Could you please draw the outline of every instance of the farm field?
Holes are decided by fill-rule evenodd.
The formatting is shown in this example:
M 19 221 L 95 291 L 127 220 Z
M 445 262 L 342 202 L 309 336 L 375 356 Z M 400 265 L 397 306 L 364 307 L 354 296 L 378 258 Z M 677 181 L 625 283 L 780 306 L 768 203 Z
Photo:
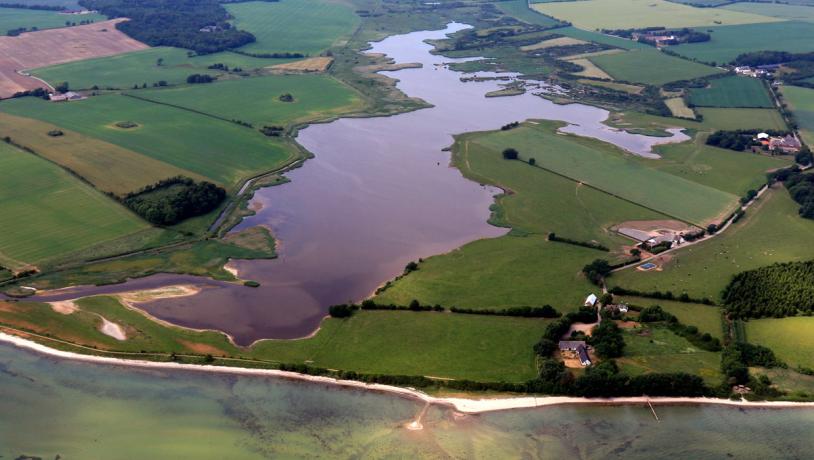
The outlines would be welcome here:
M 585 0 L 586 1 L 540 3 L 532 5 L 535 10 L 573 24 L 578 27 L 589 30 L 642 28 L 652 26 L 661 26 L 671 28 L 701 26 L 711 26 L 717 24 L 746 24 L 777 21 L 779 19 L 748 13 L 708 8 L 698 8 L 662 0 Z
M 784 130 L 788 129 L 779 112 L 775 109 L 731 108 L 699 108 L 695 110 L 703 117 L 703 125 L 710 129 L 723 130 L 752 129 L 767 129 Z
M 720 353 L 705 351 L 694 347 L 690 342 L 667 329 L 659 326 L 649 326 L 644 329 L 646 333 L 642 334 L 642 329 L 631 329 L 626 331 L 624 335 L 626 346 L 623 357 L 617 359 L 620 369 L 630 375 L 637 375 L 652 372 L 686 372 L 701 376 L 709 384 L 717 384 L 721 381 L 720 366 Z
M 691 303 L 685 303 L 674 301 L 636 297 L 624 297 L 623 300 L 637 306 L 646 307 L 657 305 L 661 306 L 663 310 L 672 314 L 677 317 L 682 324 L 695 326 L 703 333 L 707 333 L 716 338 L 723 339 L 722 313 L 720 307 Z
M 42 30 L 66 27 L 66 22 L 79 23 L 82 21 L 103 21 L 107 19 L 104 15 L 97 14 L 69 15 L 54 11 L 11 8 L 0 8 L 0 35 L 7 35 L 9 31 L 20 28 L 25 28 L 29 30 L 36 29 Z
M 763 108 L 773 108 L 774 104 L 763 81 L 755 78 L 733 76 L 710 80 L 710 87 L 704 88 L 694 88 L 690 90 L 690 103 L 696 106 L 707 107 L 740 107 Z
M 4 180 L 0 182 L 0 214 L 7 217 L 0 220 L 0 264 L 14 268 L 27 264 L 37 264 L 49 259 L 139 231 L 149 226 L 116 202 L 78 180 L 54 164 L 0 142 L 0 170 L 6 172 Z
M 0 106 L 0 112 L 41 120 L 94 138 L 108 142 L 205 177 L 231 188 L 243 178 L 280 167 L 292 159 L 298 153 L 281 142 L 273 140 L 252 129 L 191 112 L 125 96 L 109 95 L 94 97 L 86 100 L 59 104 L 32 98 L 24 98 L 7 101 Z M 135 122 L 138 126 L 129 129 L 119 128 L 115 124 L 123 121 Z
M 228 119 L 247 121 L 259 128 L 263 125 L 282 125 L 296 123 L 358 110 L 363 107 L 363 102 L 356 92 L 328 75 L 279 75 L 231 80 L 205 85 L 193 85 L 175 88 L 141 91 L 132 93 L 141 97 L 167 104 L 183 107 Z M 278 98 L 284 94 L 291 94 L 294 98 L 294 102 L 283 102 Z
M 359 372 L 407 375 L 422 375 L 446 378 L 518 382 L 526 381 L 536 375 L 533 346 L 539 339 L 549 320 L 482 316 L 445 313 L 428 313 L 377 311 L 362 311 L 347 319 L 329 319 L 324 321 L 318 333 L 312 338 L 293 341 L 262 341 L 255 345 L 251 354 L 255 356 L 292 363 L 312 362 L 314 366 L 352 370 Z
M 754 206 L 747 211 L 746 217 L 722 234 L 712 239 L 673 253 L 656 260 L 663 270 L 643 272 L 630 269 L 614 273 L 608 280 L 609 286 L 617 286 L 644 291 L 671 291 L 675 294 L 686 293 L 693 297 L 719 299 L 722 291 L 733 276 L 740 272 L 779 262 L 799 261 L 814 258 L 814 247 L 809 243 L 814 230 L 814 221 L 798 217 L 799 205 L 790 198 L 788 192 L 778 184 L 764 194 Z
M 804 141 L 810 145 L 814 145 L 814 90 L 806 88 L 791 86 L 784 86 L 781 91 L 785 101 L 789 106 L 799 126 L 799 130 Z
M 268 53 L 283 52 L 302 53 L 308 55 L 316 55 L 327 49 L 348 39 L 358 25 L 359 19 L 352 7 L 343 3 L 321 0 L 298 0 L 285 2 L 249 2 L 228 4 L 224 6 L 234 18 L 233 24 L 239 29 L 247 31 L 255 35 L 257 41 L 239 48 L 248 53 Z
M 683 44 L 669 47 L 668 49 L 686 57 L 709 63 L 729 63 L 739 55 L 744 53 L 765 50 L 771 50 L 793 52 L 807 52 L 812 50 L 811 44 L 814 39 L 814 29 L 809 22 L 794 21 L 772 23 L 739 25 L 720 27 L 711 27 L 703 29 L 712 31 L 710 41 L 701 43 Z
M 91 59 L 39 68 L 31 71 L 32 74 L 53 84 L 60 82 L 67 81 L 73 89 L 89 89 L 95 86 L 104 89 L 108 88 L 127 89 L 145 84 L 150 86 L 162 80 L 171 85 L 185 83 L 187 77 L 193 73 L 213 75 L 219 75 L 223 72 L 206 68 L 210 65 L 220 63 L 232 68 L 239 67 L 246 71 L 292 61 L 284 59 L 263 59 L 250 57 L 228 52 L 189 57 L 186 50 L 168 47 L 157 47 L 113 56 Z M 161 66 L 157 65 L 160 58 Z
M 564 28 L 557 29 L 557 33 L 570 37 L 587 41 L 608 45 L 626 50 L 631 50 L 640 49 L 640 50 L 653 49 L 648 45 L 619 37 L 613 36 L 569 26 Z
M 578 58 L 576 59 L 568 59 L 569 62 L 581 66 L 583 70 L 573 73 L 573 75 L 594 78 L 612 80 L 613 77 L 597 66 L 590 60 L 586 58 Z
M 664 101 L 667 106 L 674 117 L 685 118 L 693 119 L 695 118 L 695 114 L 691 108 L 687 106 L 683 98 L 679 97 L 674 98 L 669 98 Z
M 647 50 L 639 50 L 616 54 L 609 54 L 592 57 L 591 61 L 615 79 L 629 82 L 656 85 L 661 85 L 673 81 L 694 79 L 722 72 L 722 70 L 696 63 L 669 56 L 652 48 Z
M 578 82 L 585 84 L 602 87 L 631 94 L 639 94 L 645 89 L 642 86 L 611 82 L 590 80 L 588 79 L 582 79 Z
M 497 3 L 498 8 L 507 14 L 527 23 L 543 26 L 551 26 L 557 24 L 557 20 L 538 13 L 530 9 L 526 0 L 509 0 Z
M 495 158 L 499 158 L 502 150 L 509 146 L 517 149 L 522 159 L 535 158 L 538 166 L 558 173 L 681 220 L 699 224 L 713 220 L 732 209 L 736 196 L 649 168 L 641 161 L 631 158 L 616 147 L 597 140 L 570 135 L 565 136 L 556 133 L 557 123 L 541 122 L 535 125 L 528 124 L 513 130 L 493 133 L 471 139 L 470 145 L 490 150 Z
M 97 57 L 113 55 L 148 48 L 143 44 L 130 38 L 117 30 L 114 26 L 123 19 L 115 19 L 108 21 L 102 21 L 87 25 L 25 33 L 15 37 L 0 37 L 0 98 L 9 97 L 17 92 L 42 87 L 42 82 L 26 76 L 17 74 L 17 70 L 30 69 Z
M 73 171 L 101 191 L 119 195 L 123 195 L 166 178 L 181 175 L 197 179 L 203 178 L 188 171 L 109 143 L 36 120 L 0 113 L 0 137 L 9 136 L 15 143 L 32 149 L 39 155 Z M 63 131 L 62 135 L 55 137 L 46 134 L 55 130 Z
M 728 10 L 773 17 L 788 20 L 814 22 L 814 10 L 811 6 L 773 3 L 769 2 L 761 3 L 743 2 L 745 3 L 735 3 L 724 6 L 723 8 Z
M 784 318 L 767 318 L 756 320 L 750 320 L 746 322 L 746 336 L 748 342 L 770 347 L 781 360 L 794 367 L 800 366 L 814 368 L 814 335 L 809 332 L 814 329 L 814 317 L 788 317 Z

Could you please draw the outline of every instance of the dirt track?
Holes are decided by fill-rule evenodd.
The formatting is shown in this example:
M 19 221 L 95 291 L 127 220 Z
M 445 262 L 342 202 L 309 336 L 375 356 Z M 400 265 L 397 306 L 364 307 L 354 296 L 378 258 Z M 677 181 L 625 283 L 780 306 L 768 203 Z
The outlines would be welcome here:
M 85 59 L 114 55 L 149 48 L 144 44 L 137 41 L 118 31 L 115 27 L 116 23 L 127 20 L 122 18 L 85 25 L 25 33 L 15 37 L 6 36 L 0 37 L 0 98 L 10 97 L 16 92 L 46 86 L 40 80 L 17 73 L 20 71 Z

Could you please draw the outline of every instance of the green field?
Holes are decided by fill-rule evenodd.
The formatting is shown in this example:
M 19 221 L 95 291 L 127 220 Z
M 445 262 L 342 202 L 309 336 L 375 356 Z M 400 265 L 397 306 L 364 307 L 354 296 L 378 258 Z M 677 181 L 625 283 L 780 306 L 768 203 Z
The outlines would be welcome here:
M 647 307 L 655 305 L 661 306 L 663 310 L 668 312 L 677 317 L 680 323 L 697 327 L 701 333 L 707 333 L 716 338 L 723 339 L 722 313 L 719 307 L 700 304 L 690 303 L 684 303 L 676 301 L 635 297 L 626 297 L 622 299 L 628 303 L 642 307 Z
M 3 102 L 0 111 L 20 116 L 38 119 L 111 143 L 209 178 L 228 187 L 234 187 L 242 178 L 280 167 L 292 159 L 297 152 L 278 141 L 273 140 L 252 129 L 191 112 L 119 95 L 107 95 L 64 104 L 56 104 L 32 98 L 21 98 Z M 114 126 L 118 121 L 131 121 L 139 124 L 136 128 L 124 129 Z
M 646 50 L 635 50 L 624 53 L 603 55 L 592 57 L 591 61 L 617 80 L 655 85 L 661 85 L 673 81 L 694 79 L 723 72 L 719 69 L 673 57 L 651 48 Z
M 344 3 L 324 0 L 295 0 L 297 1 L 235 3 L 224 5 L 234 18 L 234 25 L 239 29 L 247 31 L 255 35 L 257 41 L 239 49 L 249 53 L 299 52 L 308 55 L 316 55 L 333 46 L 341 44 L 349 38 L 359 23 L 359 18 L 350 5 Z
M 763 109 L 741 108 L 737 109 L 729 108 L 700 108 L 695 110 L 703 117 L 703 123 L 707 128 L 719 130 L 756 129 L 766 130 L 771 129 L 780 130 L 784 130 L 788 129 L 782 117 L 778 111 L 774 109 Z
M 690 103 L 696 106 L 707 107 L 740 107 L 763 108 L 773 108 L 774 104 L 763 81 L 755 78 L 733 76 L 710 80 L 710 87 L 690 89 Z
M 189 75 L 193 73 L 215 75 L 223 74 L 219 71 L 208 69 L 209 64 L 221 63 L 233 68 L 238 67 L 246 71 L 292 61 L 291 59 L 259 59 L 228 52 L 223 52 L 189 58 L 187 50 L 165 47 L 157 47 L 113 56 L 84 60 L 35 69 L 32 74 L 52 83 L 68 81 L 72 89 L 89 89 L 95 86 L 103 89 L 107 88 L 126 89 L 146 84 L 150 88 L 155 82 L 164 81 L 171 85 L 184 83 Z M 160 58 L 161 66 L 157 65 Z
M 266 125 L 282 125 L 335 116 L 341 113 L 362 109 L 363 101 L 355 91 L 327 75 L 280 75 L 222 81 L 207 85 L 193 85 L 175 88 L 141 91 L 133 94 L 159 102 L 183 107 L 229 119 L 241 120 L 254 124 L 256 128 Z M 283 94 L 291 94 L 294 98 L 294 102 L 281 102 L 278 97 Z
M 73 15 L 68 15 L 55 11 L 8 8 L 0 8 L 0 34 L 5 35 L 11 30 L 21 28 L 27 28 L 29 31 L 34 28 L 40 30 L 66 27 L 66 22 L 69 22 L 78 24 L 82 21 L 102 21 L 107 19 L 105 16 L 97 14 Z
M 742 2 L 725 5 L 723 8 L 728 10 L 773 17 L 788 20 L 814 22 L 814 8 L 810 6 L 783 4 L 771 2 L 762 3 Z
M 704 62 L 721 64 L 731 62 L 739 55 L 745 53 L 764 50 L 772 50 L 794 52 L 807 52 L 812 51 L 812 41 L 814 41 L 814 29 L 810 22 L 788 22 L 739 25 L 735 26 L 703 28 L 702 31 L 711 31 L 712 39 L 707 42 L 679 45 L 668 48 L 681 55 Z
M 653 372 L 669 373 L 674 372 L 685 372 L 701 376 L 709 384 L 716 384 L 720 382 L 720 353 L 706 351 L 696 348 L 688 341 L 662 326 L 647 326 L 643 329 L 635 329 L 627 330 L 624 335 L 626 345 L 623 357 L 616 360 L 621 370 L 630 375 L 636 375 Z
M 670 28 L 700 26 L 709 26 L 717 24 L 744 24 L 777 21 L 777 19 L 753 14 L 710 8 L 696 8 L 662 0 L 586 0 L 582 1 L 541 3 L 531 6 L 536 10 L 561 20 L 568 21 L 578 27 L 590 30 L 642 28 L 652 26 L 662 26 Z
M 789 106 L 799 126 L 799 132 L 805 142 L 810 145 L 814 145 L 814 90 L 806 88 L 791 86 L 783 86 L 782 93 L 785 101 Z
M 814 245 L 810 244 L 814 229 L 814 221 L 798 217 L 799 205 L 790 198 L 788 192 L 779 184 L 759 199 L 758 203 L 747 211 L 746 218 L 735 224 L 723 234 L 712 239 L 670 254 L 670 259 L 663 261 L 663 271 L 653 271 L 643 272 L 630 269 L 615 273 L 609 279 L 609 284 L 645 291 L 671 291 L 676 294 L 686 292 L 696 298 L 706 297 L 717 299 L 732 277 L 737 273 L 778 262 L 799 261 L 814 258 Z
M 115 202 L 48 161 L 14 148 L 4 143 L 0 143 L 0 171 L 4 171 L 4 180 L 0 181 L 0 215 L 4 216 L 0 221 L 0 265 L 11 266 L 29 263 L 34 264 L 106 241 L 127 235 L 148 227 L 146 223 Z
M 527 23 L 547 27 L 557 24 L 558 21 L 542 14 L 540 14 L 529 8 L 526 0 L 510 0 L 497 3 L 497 6 L 505 13 Z
M 746 321 L 746 333 L 748 342 L 770 347 L 781 360 L 794 367 L 800 366 L 814 368 L 814 336 L 811 332 L 814 328 L 814 317 L 789 317 L 785 318 L 774 318 Z
M 472 139 L 471 145 L 491 150 L 497 159 L 504 148 L 511 147 L 516 148 L 524 159 L 535 158 L 538 166 L 545 168 L 673 217 L 693 223 L 701 223 L 713 220 L 733 207 L 735 199 L 733 195 L 650 168 L 649 164 L 633 158 L 611 145 L 597 140 L 570 135 L 560 135 L 555 132 L 556 123 L 541 122 L 535 125 L 530 124 L 508 131 L 498 132 Z M 657 167 L 659 162 L 653 161 Z

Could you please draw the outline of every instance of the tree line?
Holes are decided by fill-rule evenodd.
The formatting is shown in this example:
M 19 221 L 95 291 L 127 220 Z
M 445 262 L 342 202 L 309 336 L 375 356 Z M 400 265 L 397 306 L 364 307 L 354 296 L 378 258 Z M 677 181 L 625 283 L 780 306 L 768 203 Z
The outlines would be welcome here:
M 226 196 L 225 190 L 209 182 L 196 182 L 189 178 L 179 176 L 159 181 L 152 185 L 147 186 L 138 191 L 129 193 L 121 199 L 122 203 L 149 222 L 155 225 L 173 225 L 191 217 L 205 214 L 215 209 L 222 203 Z

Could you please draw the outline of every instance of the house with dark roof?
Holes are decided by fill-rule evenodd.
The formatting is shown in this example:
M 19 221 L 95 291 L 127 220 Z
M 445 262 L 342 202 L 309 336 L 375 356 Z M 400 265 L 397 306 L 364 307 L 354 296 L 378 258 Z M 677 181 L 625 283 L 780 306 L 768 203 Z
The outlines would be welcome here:
M 579 357 L 582 366 L 590 366 L 592 363 L 588 354 L 587 348 L 584 344 L 578 346 L 576 351 Z

